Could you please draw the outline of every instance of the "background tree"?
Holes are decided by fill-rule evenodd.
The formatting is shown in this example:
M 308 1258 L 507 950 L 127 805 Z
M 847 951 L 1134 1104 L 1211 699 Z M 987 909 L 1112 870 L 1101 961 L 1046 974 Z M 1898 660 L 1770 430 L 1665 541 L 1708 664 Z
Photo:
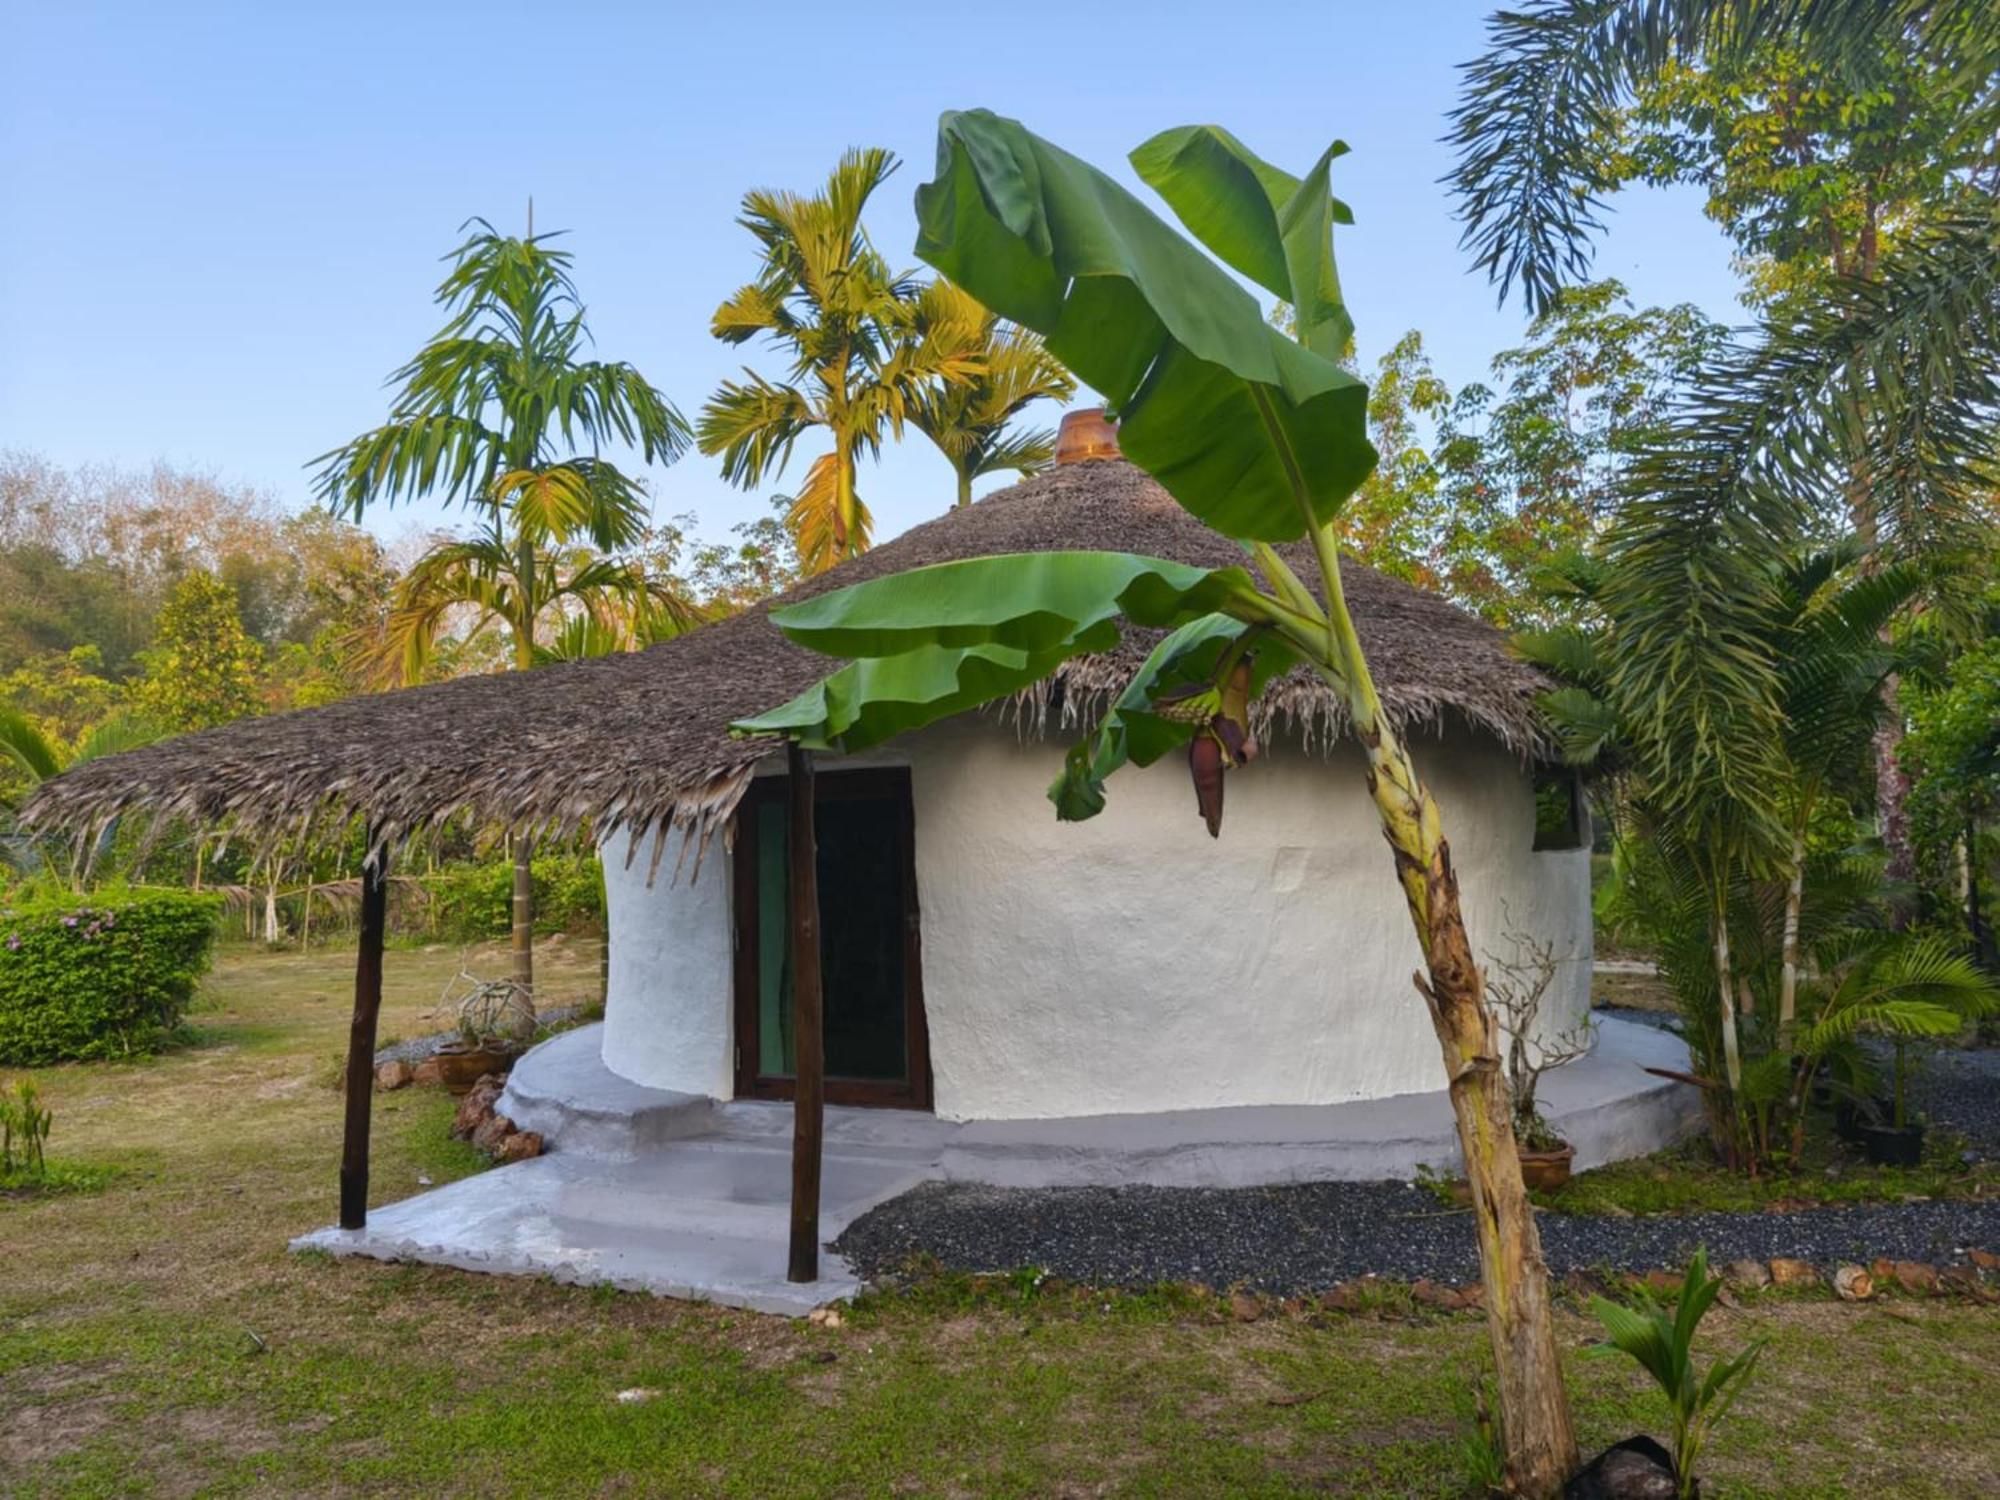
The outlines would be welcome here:
M 1407 333 L 1378 364 L 1369 392 L 1370 432 L 1383 460 L 1340 517 L 1341 540 L 1370 564 L 1446 595 L 1503 627 L 1554 623 L 1568 607 L 1568 595 L 1537 588 L 1537 575 L 1554 556 L 1594 546 L 1616 511 L 1622 471 L 1671 408 L 1671 401 L 1722 342 L 1723 331 L 1692 306 L 1634 308 L 1616 280 L 1566 289 L 1529 325 L 1527 342 L 1493 357 L 1490 383 L 1471 383 L 1453 394 L 1435 373 L 1418 332 Z
M 820 192 L 806 196 L 763 188 L 745 195 L 739 220 L 758 243 L 763 263 L 759 276 L 720 305 L 711 321 L 714 337 L 735 345 L 763 337 L 793 356 L 783 382 L 746 369 L 744 381 L 725 381 L 704 406 L 697 425 L 701 452 L 721 456 L 723 477 L 746 488 L 783 473 L 800 438 L 823 427 L 832 449 L 813 461 L 786 517 L 801 563 L 808 572 L 820 572 L 870 546 L 872 519 L 857 490 L 859 458 L 878 454 L 885 431 L 896 436 L 935 380 L 961 381 L 979 368 L 960 325 L 925 330 L 918 303 L 920 285 L 912 273 L 893 271 L 869 241 L 861 221 L 867 201 L 898 164 L 887 150 L 868 148 L 846 152 Z
M 507 238 L 477 219 L 478 231 L 456 248 L 435 299 L 451 313 L 445 325 L 392 379 L 401 384 L 387 423 L 318 459 L 317 490 L 334 511 L 358 519 L 368 507 L 432 493 L 475 512 L 477 535 L 435 546 L 401 581 L 392 605 L 387 649 L 406 679 L 422 669 L 448 616 L 462 605 L 504 627 L 514 668 L 534 666 L 538 632 L 552 613 L 570 602 L 586 611 L 649 596 L 649 582 L 636 564 L 616 555 L 642 540 L 648 513 L 642 485 L 601 452 L 608 444 L 636 449 L 643 463 L 671 463 L 687 446 L 688 428 L 671 404 L 630 365 L 580 358 L 589 336 L 568 253 L 549 247 L 550 235 Z M 532 846 L 524 838 L 515 844 L 514 979 L 531 994 L 533 919 Z M 662 611 L 679 607 L 663 597 L 652 596 Z
M 1552 0 L 1493 18 L 1488 53 L 1470 65 L 1453 128 L 1466 241 L 1506 295 L 1516 285 L 1537 309 L 1588 266 L 1606 195 L 1629 180 L 1694 180 L 1708 188 L 1710 211 L 1734 236 L 1767 317 L 1760 348 L 1722 362 L 1691 412 L 1676 476 L 1657 468 L 1655 490 L 1676 497 L 1656 516 L 1705 553 L 1676 586 L 1660 549 L 1661 602 L 1688 631 L 1677 652 L 1655 635 L 1657 672 L 1695 660 L 1694 635 L 1743 637 L 1714 585 L 1729 568 L 1709 546 L 1748 527 L 1803 528 L 1843 513 L 1868 548 L 1961 560 L 1993 477 L 1990 421 L 2000 398 L 2000 253 L 1995 144 L 2000 126 L 2000 14 L 1970 0 L 1743 7 L 1726 0 Z M 1907 863 L 1892 712 L 1877 750 L 1878 813 L 1900 868 Z M 1760 669 L 1736 681 L 1772 712 L 1771 673 Z
M 1030 330 L 1007 326 L 963 290 L 940 278 L 924 288 L 919 298 L 918 321 L 929 337 L 944 337 L 971 358 L 978 372 L 956 381 L 937 380 L 918 393 L 908 419 L 941 450 L 954 472 L 958 506 L 971 503 L 973 482 L 984 475 L 1003 472 L 1034 473 L 1053 457 L 1055 437 L 1052 430 L 1010 431 L 1011 422 L 1029 405 L 1043 398 L 1066 403 L 1075 392 L 1075 382 Z
M 140 656 L 145 670 L 133 693 L 136 708 L 165 732 L 178 734 L 215 726 L 258 712 L 262 646 L 247 635 L 239 613 L 235 590 L 205 570 L 198 569 L 186 574 L 161 611 L 155 642 Z

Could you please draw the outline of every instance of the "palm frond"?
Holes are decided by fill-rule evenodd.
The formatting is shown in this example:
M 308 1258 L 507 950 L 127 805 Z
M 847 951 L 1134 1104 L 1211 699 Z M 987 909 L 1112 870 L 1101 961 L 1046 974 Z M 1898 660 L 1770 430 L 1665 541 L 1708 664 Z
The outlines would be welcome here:
M 0 705 L 0 758 L 25 772 L 32 781 L 40 782 L 57 776 L 62 766 L 61 748 L 40 730 L 26 714 L 10 706 Z

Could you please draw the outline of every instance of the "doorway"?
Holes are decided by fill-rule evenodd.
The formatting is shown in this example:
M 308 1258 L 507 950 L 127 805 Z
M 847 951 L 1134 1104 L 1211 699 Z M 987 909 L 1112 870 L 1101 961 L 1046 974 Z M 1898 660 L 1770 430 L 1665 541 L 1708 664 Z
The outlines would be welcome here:
M 926 1109 L 932 1104 L 927 1032 L 923 1007 L 912 806 L 907 768 L 822 772 L 815 777 L 826 1097 L 829 1102 Z M 788 777 L 757 778 L 738 809 L 734 849 L 736 1096 L 789 1099 L 793 1080 L 793 1008 L 788 889 Z

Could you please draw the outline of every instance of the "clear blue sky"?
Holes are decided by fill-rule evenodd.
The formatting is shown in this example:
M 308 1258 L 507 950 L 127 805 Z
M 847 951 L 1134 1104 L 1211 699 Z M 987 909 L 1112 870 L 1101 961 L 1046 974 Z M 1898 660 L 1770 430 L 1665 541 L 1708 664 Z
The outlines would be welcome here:
M 889 145 L 907 162 L 872 211 L 870 231 L 891 257 L 912 262 L 911 190 L 930 173 L 939 111 L 987 105 L 1122 176 L 1124 152 L 1159 128 L 1204 120 L 1225 124 L 1267 157 L 1303 169 L 1334 135 L 1352 144 L 1334 183 L 1357 217 L 1338 245 L 1365 363 L 1417 326 L 1453 386 L 1477 377 L 1524 325 L 1468 267 L 1439 177 L 1451 164 L 1440 137 L 1461 62 L 1477 53 L 1487 4 L 1464 0 L 1178 3 L 889 6 L 437 3 L 291 5 L 9 0 L 0 10 L 7 83 L 0 95 L 0 446 L 33 449 L 60 463 L 173 461 L 270 488 L 289 504 L 309 500 L 303 463 L 384 416 L 383 380 L 439 323 L 428 298 L 463 219 L 475 213 L 517 230 L 532 193 L 538 228 L 565 227 L 602 356 L 631 360 L 689 416 L 743 357 L 707 335 L 711 309 L 753 271 L 749 237 L 732 221 L 742 191 L 758 185 L 811 188 L 848 144 Z M 1690 301 L 1739 322 L 1726 246 L 1690 194 L 1626 194 L 1598 265 L 1645 301 Z M 949 504 L 943 460 L 915 436 L 863 481 L 885 537 Z M 652 479 L 658 513 L 697 512 L 710 535 L 761 509 L 693 454 Z M 421 507 L 373 519 L 387 536 L 439 514 Z

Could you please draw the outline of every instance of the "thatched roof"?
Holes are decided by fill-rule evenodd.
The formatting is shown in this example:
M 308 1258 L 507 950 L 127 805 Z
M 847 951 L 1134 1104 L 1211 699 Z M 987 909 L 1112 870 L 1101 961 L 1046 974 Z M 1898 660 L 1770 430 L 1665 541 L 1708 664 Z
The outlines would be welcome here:
M 389 842 L 423 834 L 455 818 L 537 834 L 586 828 L 654 835 L 653 861 L 674 827 L 705 838 L 725 821 L 772 742 L 731 737 L 728 724 L 787 701 L 831 668 L 830 660 L 784 639 L 761 606 L 639 653 L 421 686 L 232 724 L 85 764 L 44 784 L 21 811 L 29 827 L 86 832 L 135 809 L 237 828 L 254 841 L 300 830 L 320 820 L 363 816 Z M 1142 471 L 1119 459 L 1065 464 L 917 527 L 783 596 L 790 601 L 899 570 L 966 557 L 1016 551 L 1116 548 L 1210 567 L 1243 561 L 1238 548 L 1195 522 Z M 1344 588 L 1386 706 L 1400 724 L 1420 728 L 1455 714 L 1526 755 L 1541 743 L 1532 701 L 1547 682 L 1508 653 L 1498 632 L 1448 603 L 1355 563 L 1343 569 Z M 1016 707 L 1030 731 L 1084 721 L 1122 688 L 1152 640 L 1135 631 L 1120 652 L 1077 660 Z M 1300 671 L 1274 683 L 1258 706 L 1265 728 L 1326 744 L 1340 731 L 1340 706 L 1321 682 Z M 1299 558 L 1300 576 L 1313 577 L 1309 557 Z

